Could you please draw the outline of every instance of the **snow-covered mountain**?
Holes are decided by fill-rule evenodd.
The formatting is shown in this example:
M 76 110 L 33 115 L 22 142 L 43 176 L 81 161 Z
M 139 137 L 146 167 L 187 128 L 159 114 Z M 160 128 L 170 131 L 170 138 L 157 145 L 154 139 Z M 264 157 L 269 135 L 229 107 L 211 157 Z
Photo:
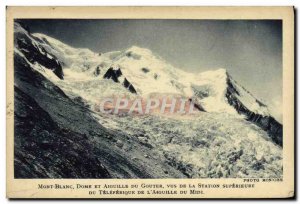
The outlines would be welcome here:
M 87 49 L 82 49 L 74 48 L 43 34 L 34 34 L 30 37 L 27 33 L 27 37 L 31 41 L 27 45 L 33 44 L 36 48 L 53 62 L 54 66 L 50 65 L 57 77 L 47 71 L 44 66 L 41 59 L 35 67 L 39 70 L 48 78 L 50 78 L 61 86 L 67 92 L 75 93 L 85 99 L 92 104 L 96 102 L 101 97 L 116 95 L 129 95 L 136 94 L 140 96 L 146 97 L 152 94 L 178 94 L 188 98 L 196 98 L 198 103 L 207 112 L 227 113 L 243 117 L 257 124 L 269 133 L 276 143 L 281 144 L 282 125 L 275 120 L 271 115 L 266 105 L 261 102 L 257 99 L 248 91 L 237 83 L 226 70 L 222 68 L 197 74 L 193 73 L 188 73 L 171 65 L 164 60 L 147 49 L 134 46 L 122 51 L 117 51 L 105 53 L 95 53 Z M 18 38 L 21 53 L 25 55 L 31 53 L 34 48 L 23 46 L 23 42 L 26 38 Z M 26 33 L 26 31 L 19 26 L 17 24 L 15 29 L 19 33 Z M 106 79 L 111 80 L 108 83 Z
M 150 95 L 154 93 L 175 94 L 180 94 L 188 98 L 197 97 L 206 111 L 211 112 L 225 112 L 233 114 L 237 113 L 236 108 L 229 102 L 230 97 L 234 97 L 250 111 L 263 116 L 268 116 L 270 115 L 266 105 L 260 102 L 246 90 L 237 84 L 229 75 L 225 69 L 219 69 L 197 74 L 184 72 L 180 69 L 174 67 L 159 57 L 153 54 L 150 50 L 134 46 L 126 50 L 106 53 L 94 53 L 87 49 L 76 49 L 43 34 L 33 34 L 40 41 L 39 45 L 52 55 L 56 56 L 63 66 L 63 70 L 65 77 L 65 81 L 76 79 L 74 78 L 88 81 L 97 80 L 110 79 L 122 85 L 126 88 L 131 87 L 130 92 L 143 96 Z M 126 93 L 125 89 L 122 90 Z
M 261 102 L 232 78 L 228 72 L 223 68 L 196 74 L 187 72 L 173 66 L 149 50 L 135 46 L 122 51 L 116 51 L 105 53 L 95 53 L 88 49 L 74 48 L 44 34 L 31 34 L 18 23 L 15 23 L 15 58 L 22 61 L 16 70 L 28 68 L 31 72 L 37 73 L 43 77 L 43 85 L 38 88 L 42 90 L 33 92 L 24 81 L 30 80 L 30 87 L 34 87 L 35 77 L 17 74 L 16 87 L 36 99 L 43 109 L 47 109 L 54 106 L 43 100 L 38 93 L 48 90 L 60 93 L 56 97 L 66 97 L 75 104 L 86 108 L 101 125 L 108 129 L 130 135 L 132 140 L 149 148 L 154 149 L 158 156 L 170 160 L 168 165 L 176 166 L 176 171 L 170 169 L 164 163 L 164 168 L 168 168 L 168 176 L 180 176 L 177 170 L 190 177 L 204 177 L 209 174 L 216 178 L 221 173 L 215 172 L 207 172 L 197 173 L 196 168 L 204 168 L 192 159 L 178 153 L 178 158 L 170 158 L 171 150 L 181 145 L 189 149 L 188 144 L 196 140 L 199 145 L 191 144 L 190 148 L 197 152 L 199 148 L 207 148 L 213 144 L 218 150 L 219 146 L 212 141 L 207 131 L 212 131 L 216 138 L 223 141 L 220 135 L 226 134 L 227 142 L 221 142 L 233 154 L 239 155 L 237 159 L 243 154 L 247 156 L 240 161 L 251 169 L 256 161 L 260 165 L 266 157 L 275 156 L 280 157 L 282 142 L 282 125 L 272 117 L 266 105 Z M 172 95 L 181 96 L 197 101 L 197 105 L 201 106 L 202 113 L 186 120 L 183 116 L 179 121 L 167 122 L 168 118 L 161 118 L 161 116 L 146 116 L 143 121 L 133 117 L 125 123 L 122 118 L 93 113 L 89 107 L 98 102 L 100 98 L 115 96 L 126 96 L 130 98 L 139 97 L 150 97 L 154 95 Z M 275 168 L 270 158 L 270 166 L 264 171 L 261 167 L 257 167 L 260 173 L 238 173 L 240 169 L 235 169 L 233 174 L 226 172 L 226 177 L 265 175 L 279 176 L 280 162 L 275 164 L 277 173 L 272 172 L 271 168 Z M 63 121 L 61 125 L 70 128 L 65 116 L 57 110 L 55 111 L 49 114 L 59 121 Z M 265 151 L 265 155 L 258 156 L 254 146 L 244 146 L 243 140 L 254 143 L 261 143 L 261 151 Z M 115 142 L 118 147 L 129 145 L 127 138 L 122 137 L 122 133 Z M 194 128 L 200 123 L 203 128 L 194 132 L 185 132 L 184 128 L 188 124 Z M 191 162 L 194 169 L 181 171 L 182 166 L 178 167 L 178 161 L 181 166 Z M 136 132 L 141 131 L 139 127 L 149 129 L 149 133 L 136 136 Z M 248 131 L 239 137 L 233 132 L 240 132 L 236 127 L 243 128 Z M 152 121 L 155 117 L 157 129 L 153 129 L 148 121 Z M 174 131 L 174 124 L 184 129 Z M 207 141 L 199 143 L 199 137 L 204 137 Z M 168 135 L 163 131 L 170 131 L 170 139 L 165 140 Z M 239 153 L 242 148 L 247 149 L 248 153 Z M 249 161 L 248 156 L 254 154 L 254 160 Z M 161 147 L 157 141 L 162 141 L 165 147 Z M 167 130 L 161 129 L 160 125 L 166 125 Z M 210 156 L 214 157 L 217 152 L 212 151 Z M 78 132 L 78 129 L 72 126 L 72 131 Z M 204 156 L 204 152 L 199 150 L 198 154 Z M 152 162 L 140 158 L 144 163 Z M 212 127 L 214 123 L 218 123 L 218 127 Z M 198 132 L 203 132 L 203 136 L 198 136 Z M 222 122 L 222 118 L 231 122 Z M 81 134 L 90 134 L 88 130 Z M 206 160 L 208 166 L 212 161 Z M 231 128 L 231 123 L 237 125 Z M 72 118 L 77 124 L 77 119 Z M 233 150 L 228 146 L 233 145 Z M 160 135 L 164 138 L 156 138 Z M 228 136 L 226 132 L 231 132 Z M 51 100 L 55 103 L 55 99 Z

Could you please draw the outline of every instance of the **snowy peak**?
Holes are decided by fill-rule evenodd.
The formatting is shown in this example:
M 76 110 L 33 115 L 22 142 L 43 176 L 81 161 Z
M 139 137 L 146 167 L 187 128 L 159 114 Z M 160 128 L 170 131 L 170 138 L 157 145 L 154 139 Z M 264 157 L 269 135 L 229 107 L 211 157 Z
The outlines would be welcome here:
M 127 51 L 124 52 L 129 53 L 142 56 L 149 56 L 153 55 L 152 51 L 148 49 L 139 47 L 137 46 L 133 46 L 131 47 L 125 50 Z
M 200 76 L 205 77 L 209 79 L 226 79 L 228 75 L 228 73 L 226 69 L 224 68 L 219 68 L 219 69 L 208 71 L 203 72 L 198 75 L 202 75 Z
M 248 91 L 237 83 L 230 75 L 227 70 L 222 68 L 214 71 L 207 71 L 199 74 L 195 76 L 195 80 L 192 83 L 192 88 L 195 95 L 201 100 L 208 111 L 213 112 L 227 112 L 232 113 L 236 112 L 236 107 L 233 106 L 232 99 L 234 98 L 246 107 L 252 112 L 266 116 L 268 116 L 269 112 L 266 106 L 258 100 Z

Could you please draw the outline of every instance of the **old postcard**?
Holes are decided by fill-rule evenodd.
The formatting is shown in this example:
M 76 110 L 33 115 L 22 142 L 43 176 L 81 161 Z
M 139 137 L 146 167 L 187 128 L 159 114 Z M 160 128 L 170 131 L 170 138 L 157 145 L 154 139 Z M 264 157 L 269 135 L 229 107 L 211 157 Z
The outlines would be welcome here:
M 294 198 L 294 13 L 293 7 L 7 7 L 7 198 L 18 198 L 159 199 L 247 198 Z

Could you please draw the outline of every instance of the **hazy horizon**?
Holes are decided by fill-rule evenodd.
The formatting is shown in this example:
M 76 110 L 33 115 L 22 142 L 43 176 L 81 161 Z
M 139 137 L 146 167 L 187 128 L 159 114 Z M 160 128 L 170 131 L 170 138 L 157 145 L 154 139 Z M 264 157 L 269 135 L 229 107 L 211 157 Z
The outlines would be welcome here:
M 282 24 L 281 20 L 117 20 L 71 20 L 55 19 L 51 20 L 39 19 L 22 20 L 21 21 L 26 24 L 32 33 L 43 33 L 59 40 L 73 47 L 88 48 L 96 52 L 106 52 L 118 50 L 123 50 L 134 45 L 137 46 L 147 48 L 163 58 L 171 64 L 188 72 L 201 72 L 221 68 L 225 68 L 237 82 L 250 91 L 256 97 L 268 105 L 272 114 L 282 123 Z

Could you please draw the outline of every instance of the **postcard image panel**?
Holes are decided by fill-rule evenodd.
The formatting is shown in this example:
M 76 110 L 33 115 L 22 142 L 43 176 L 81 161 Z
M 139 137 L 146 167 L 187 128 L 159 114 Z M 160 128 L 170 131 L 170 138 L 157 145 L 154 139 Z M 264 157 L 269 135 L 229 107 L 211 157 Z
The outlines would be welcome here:
M 7 198 L 32 198 L 147 199 L 162 198 L 171 199 L 234 198 L 294 198 L 294 12 L 292 7 L 7 7 Z

